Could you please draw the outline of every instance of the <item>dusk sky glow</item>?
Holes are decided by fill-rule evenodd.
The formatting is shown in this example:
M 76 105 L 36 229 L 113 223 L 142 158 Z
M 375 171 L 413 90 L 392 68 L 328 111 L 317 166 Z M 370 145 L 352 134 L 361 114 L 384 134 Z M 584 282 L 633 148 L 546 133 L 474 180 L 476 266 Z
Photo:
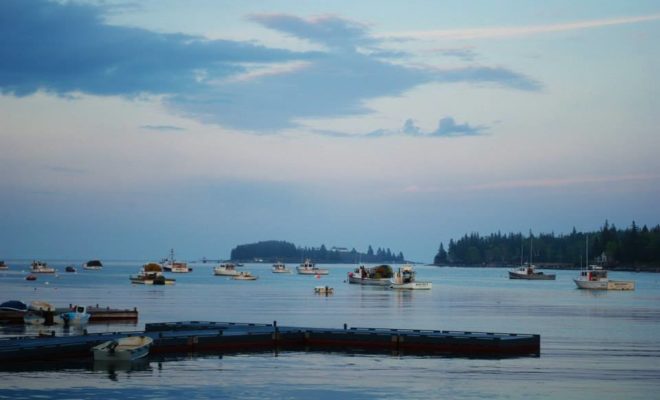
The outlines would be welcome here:
M 660 61 L 660 4 L 656 1 L 417 1 L 413 2 L 337 1 L 326 3 L 290 1 L 44 1 L 0 0 L 0 219 L 0 258 L 49 258 L 160 259 L 173 247 L 180 258 L 226 258 L 235 245 L 270 239 L 290 241 L 300 246 L 385 247 L 416 261 L 431 262 L 440 243 L 473 232 L 556 232 L 597 229 L 607 220 L 619 227 L 660 224 L 660 86 L 658 76 Z

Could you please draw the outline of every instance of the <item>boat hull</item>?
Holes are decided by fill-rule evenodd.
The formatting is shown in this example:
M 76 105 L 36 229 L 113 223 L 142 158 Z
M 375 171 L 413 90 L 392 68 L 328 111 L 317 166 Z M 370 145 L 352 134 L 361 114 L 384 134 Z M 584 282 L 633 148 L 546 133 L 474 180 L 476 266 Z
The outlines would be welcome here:
M 545 274 L 541 272 L 537 272 L 532 274 L 528 274 L 518 273 L 513 271 L 509 271 L 509 279 L 533 280 L 556 280 L 556 274 Z
M 329 271 L 325 269 L 305 269 L 297 268 L 297 273 L 303 275 L 328 275 Z
M 172 285 L 176 284 L 174 279 L 164 278 L 166 279 L 151 278 L 131 277 L 130 279 L 131 283 L 135 284 L 154 285 Z
M 240 275 L 240 272 L 235 270 L 215 270 L 214 268 L 214 275 L 219 276 L 236 276 Z
M 414 282 L 403 283 L 399 284 L 395 283 L 391 283 L 389 287 L 393 289 L 406 290 L 428 290 L 432 289 L 432 282 L 420 282 L 416 281 Z
M 377 286 L 388 286 L 392 284 L 389 278 L 373 279 L 375 278 L 363 278 L 356 276 L 350 276 L 349 274 L 348 281 L 349 283 L 354 284 L 368 285 Z
M 253 281 L 258 279 L 258 277 L 256 276 L 251 275 L 249 276 L 242 275 L 238 275 L 231 278 L 234 280 Z
M 635 290 L 635 283 L 632 281 L 615 281 L 611 280 L 601 281 L 591 281 L 575 279 L 573 280 L 579 289 L 600 290 Z

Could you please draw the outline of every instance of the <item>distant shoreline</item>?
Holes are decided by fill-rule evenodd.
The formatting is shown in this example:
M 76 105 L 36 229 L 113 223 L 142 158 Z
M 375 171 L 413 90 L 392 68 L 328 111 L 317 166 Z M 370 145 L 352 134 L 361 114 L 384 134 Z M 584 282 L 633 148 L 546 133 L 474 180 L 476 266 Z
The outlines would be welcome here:
M 446 264 L 427 264 L 431 266 L 444 267 L 482 268 L 515 268 L 519 266 L 519 264 Z M 660 272 L 660 266 L 607 266 L 603 268 L 609 271 L 634 272 Z M 534 263 L 535 266 L 540 269 L 557 270 L 580 270 L 581 267 L 569 264 L 555 263 Z

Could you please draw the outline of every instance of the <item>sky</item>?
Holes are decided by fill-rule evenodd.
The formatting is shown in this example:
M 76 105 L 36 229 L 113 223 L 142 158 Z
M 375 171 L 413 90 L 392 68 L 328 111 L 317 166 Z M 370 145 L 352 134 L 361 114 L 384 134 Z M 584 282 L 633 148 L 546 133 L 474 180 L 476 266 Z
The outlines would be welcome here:
M 265 240 L 284 240 L 308 247 L 388 248 L 414 261 L 431 262 L 440 244 L 472 232 L 565 232 L 598 230 L 606 220 L 620 228 L 660 224 L 660 86 L 658 76 L 660 61 L 660 4 L 656 1 L 358 1 L 309 2 L 272 0 L 255 2 L 198 0 L 96 1 L 2 0 L 0 10 L 0 258 L 44 258 L 161 259 L 173 248 L 180 259 L 227 258 L 233 246 Z

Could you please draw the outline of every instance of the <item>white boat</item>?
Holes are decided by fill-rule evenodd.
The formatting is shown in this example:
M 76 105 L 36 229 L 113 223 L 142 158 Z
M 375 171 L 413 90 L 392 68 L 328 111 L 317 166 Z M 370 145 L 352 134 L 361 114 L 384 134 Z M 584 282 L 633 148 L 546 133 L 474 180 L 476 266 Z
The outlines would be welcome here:
M 0 261 L 0 270 L 7 270 L 9 269 L 5 262 L 4 261 Z
M 100 260 L 89 260 L 83 264 L 83 269 L 86 270 L 102 270 L 103 266 Z
M 635 290 L 635 281 L 624 281 L 612 280 L 608 278 L 608 271 L 599 266 L 591 265 L 586 268 L 587 269 L 581 271 L 579 277 L 573 280 L 579 289 L 604 290 Z
M 348 272 L 348 282 L 352 284 L 383 286 L 389 286 L 394 275 L 392 269 L 389 265 L 381 265 L 374 267 L 368 268 L 363 265 L 361 265 L 352 272 Z
M 230 279 L 237 280 L 257 280 L 258 278 L 258 276 L 253 275 L 249 272 L 247 271 L 243 271 L 238 274 L 239 275 L 232 276 L 232 278 Z
M 148 264 L 143 265 L 143 269 L 135 276 L 130 276 L 130 281 L 135 284 L 156 285 L 172 285 L 175 283 L 175 279 L 170 278 L 166 278 L 163 274 L 163 270 L 161 265 L 157 263 L 146 263 Z
M 231 263 L 225 263 L 215 267 L 214 270 L 214 275 L 219 276 L 236 276 L 240 274 L 241 273 L 237 270 L 235 265 Z
M 146 336 L 130 336 L 105 342 L 94 347 L 92 349 L 94 360 L 99 361 L 130 361 L 142 358 L 148 355 L 150 347 L 153 342 L 153 338 Z
M 175 261 L 174 255 L 174 251 L 175 250 L 171 249 L 169 258 L 164 260 L 162 264 L 164 271 L 175 273 L 187 273 L 192 271 L 192 268 L 188 267 L 187 263 L 179 261 Z
M 310 259 L 306 259 L 305 262 L 296 267 L 297 273 L 304 275 L 326 275 L 330 272 L 326 269 L 317 268 L 311 261 Z
M 287 268 L 285 264 L 281 262 L 276 262 L 278 263 L 273 264 L 272 268 L 272 272 L 275 273 L 290 273 L 291 271 Z
M 62 323 L 66 325 L 84 325 L 89 321 L 90 315 L 87 311 L 86 306 L 76 306 L 70 311 L 59 314 Z
M 334 288 L 326 286 L 317 286 L 314 288 L 314 292 L 317 294 L 323 294 L 327 295 L 334 294 Z
M 31 269 L 30 272 L 35 273 L 55 273 L 56 271 L 53 267 L 48 267 L 47 263 L 39 261 L 33 261 L 31 265 Z
M 590 265 L 580 272 L 580 276 L 573 280 L 579 289 L 604 290 L 635 290 L 635 281 L 621 281 L 608 279 L 608 271 L 599 266 L 594 265 Z M 586 243 L 586 260 L 585 265 L 588 264 L 588 237 Z
M 530 233 L 530 251 L 529 262 L 527 265 L 523 265 L 522 242 L 521 245 L 521 264 L 518 268 L 508 271 L 509 279 L 536 280 L 556 280 L 556 274 L 546 274 L 543 272 L 536 270 L 536 266 L 532 262 L 532 244 L 531 231 Z
M 416 280 L 416 273 L 411 265 L 405 265 L 399 269 L 394 275 L 394 277 L 391 281 L 390 288 L 394 289 L 413 290 L 429 290 L 433 287 L 431 282 L 421 282 Z

